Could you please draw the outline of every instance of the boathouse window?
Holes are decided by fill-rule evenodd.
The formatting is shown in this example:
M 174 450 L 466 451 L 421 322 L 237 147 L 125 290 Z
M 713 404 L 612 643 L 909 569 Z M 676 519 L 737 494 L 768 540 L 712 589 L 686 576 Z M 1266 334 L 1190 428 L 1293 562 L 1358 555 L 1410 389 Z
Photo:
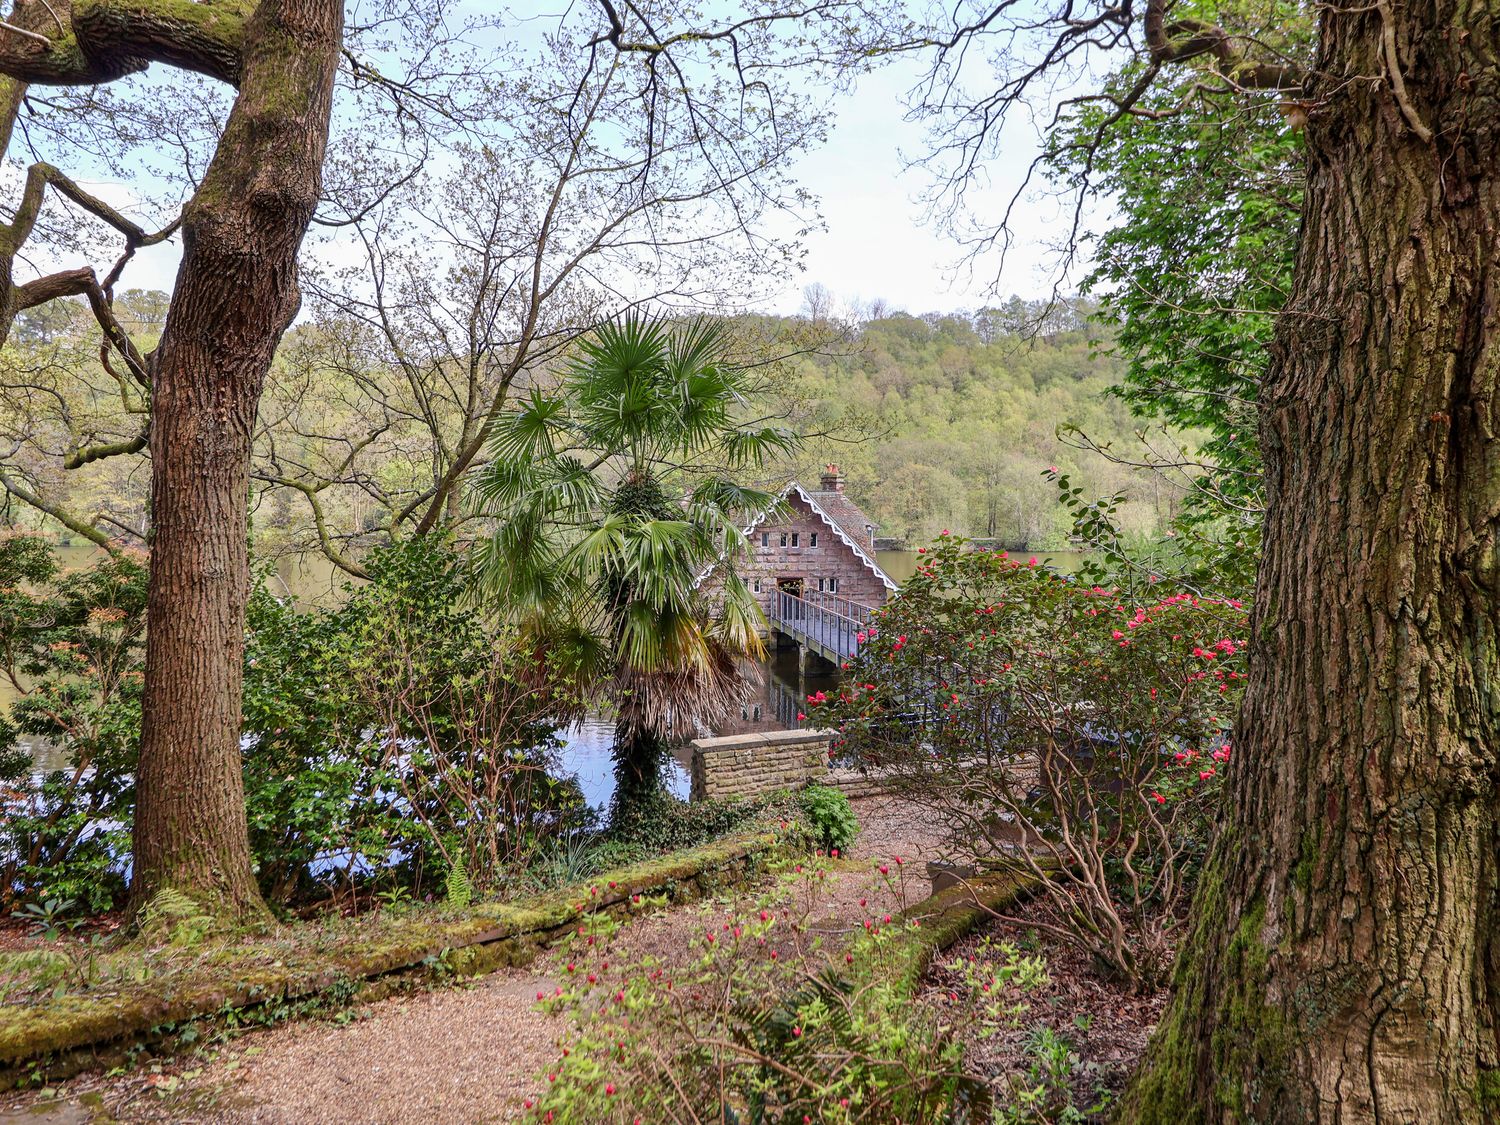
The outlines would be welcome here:
M 770 537 L 768 532 L 762 532 L 760 538 L 762 547 L 769 547 L 769 543 Z
M 780 534 L 780 547 L 785 548 L 788 544 L 788 535 L 785 531 Z
M 817 548 L 818 544 L 818 532 L 811 532 L 809 540 L 809 548 Z
M 799 546 L 800 533 L 793 532 L 791 536 L 791 546 L 795 548 Z
M 825 592 L 825 579 L 821 577 L 818 580 L 818 588 L 819 592 Z
M 762 593 L 762 579 L 756 578 L 753 582 L 753 591 L 756 595 Z
M 832 593 L 837 593 L 839 588 L 839 579 L 836 577 L 832 577 L 828 579 L 828 591 Z

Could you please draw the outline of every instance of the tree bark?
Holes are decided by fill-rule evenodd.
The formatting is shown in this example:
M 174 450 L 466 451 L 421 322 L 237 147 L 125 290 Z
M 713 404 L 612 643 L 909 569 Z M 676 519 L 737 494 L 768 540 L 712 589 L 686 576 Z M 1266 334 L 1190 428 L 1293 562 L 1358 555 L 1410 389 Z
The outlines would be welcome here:
M 1317 77 L 1310 92 L 1307 198 L 1292 296 L 1280 320 L 1262 403 L 1261 430 L 1269 505 L 1254 615 L 1256 648 L 1229 779 L 1232 805 L 1205 871 L 1174 997 L 1121 1113 L 1125 1121 L 1474 1122 L 1500 1117 L 1500 945 L 1497 941 L 1497 730 L 1500 618 L 1500 255 L 1500 8 L 1482 0 L 1340 1 L 1322 9 Z
M 248 582 L 246 511 L 251 434 L 262 386 L 278 341 L 298 308 L 296 257 L 319 196 L 343 14 L 340 0 L 263 0 L 246 25 L 238 96 L 204 181 L 184 212 L 184 251 L 164 332 L 152 369 L 152 531 L 144 715 L 135 823 L 132 900 L 138 908 L 165 887 L 178 890 L 218 913 L 241 917 L 264 910 L 252 873 L 245 816 L 240 748 L 242 663 Z

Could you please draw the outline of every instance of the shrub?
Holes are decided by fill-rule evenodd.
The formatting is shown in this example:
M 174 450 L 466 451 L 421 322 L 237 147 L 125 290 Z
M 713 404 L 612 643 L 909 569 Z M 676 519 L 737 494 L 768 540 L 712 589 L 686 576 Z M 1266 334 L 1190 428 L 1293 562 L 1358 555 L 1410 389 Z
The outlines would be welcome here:
M 7 720 L 0 719 L 0 908 L 9 908 L 25 898 L 72 900 L 91 912 L 108 908 L 123 893 L 134 799 L 133 778 L 138 758 L 147 572 L 137 554 L 123 554 L 78 571 L 62 572 L 49 542 L 35 535 L 0 536 L 0 672 L 19 693 Z M 49 740 L 65 750 L 65 764 L 40 769 L 18 741 L 23 734 Z
M 576 784 L 552 777 L 555 717 L 574 707 L 562 677 L 536 678 L 547 666 L 466 607 L 458 556 L 441 542 L 424 541 L 371 552 L 371 582 L 347 588 L 339 605 L 302 613 L 256 587 L 248 611 L 242 746 L 250 840 L 262 889 L 273 904 L 303 899 L 386 875 L 414 889 L 442 890 L 446 873 L 461 865 L 476 894 L 494 891 L 544 842 L 576 824 L 585 809 Z M 46 540 L 33 536 L 0 537 L 0 671 L 21 693 L 0 725 L 0 908 L 26 900 L 69 899 L 92 912 L 120 901 L 127 874 L 140 724 L 146 585 L 144 561 L 130 553 L 63 574 Z M 26 734 L 56 742 L 67 764 L 40 772 L 17 740 Z
M 701 845 L 745 826 L 768 805 L 768 800 L 730 799 L 685 802 L 659 787 L 634 793 L 626 800 L 617 800 L 611 817 L 610 839 L 641 854 L 651 855 Z
M 835 951 L 825 947 L 809 926 L 818 897 L 808 888 L 826 875 L 826 866 L 805 862 L 782 872 L 778 887 L 757 902 L 741 900 L 733 920 L 700 932 L 697 957 L 673 966 L 612 943 L 618 923 L 596 915 L 580 925 L 558 969 L 563 985 L 540 1006 L 570 1015 L 561 1058 L 547 1072 L 541 1101 L 527 1104 L 536 1121 L 622 1123 L 662 1120 L 869 1123 L 988 1120 L 992 1094 L 985 1081 L 963 1069 L 963 1045 L 969 1038 L 1016 1025 L 1027 992 L 1045 981 L 1045 966 L 1010 946 L 987 946 L 970 962 L 948 1008 L 912 1004 L 912 928 L 883 915 L 848 919 L 853 938 Z M 800 899 L 809 905 L 800 911 L 786 906 Z
M 846 851 L 852 844 L 859 830 L 858 822 L 848 798 L 842 791 L 829 786 L 813 784 L 803 789 L 798 795 L 799 806 L 811 825 L 816 840 L 825 851 L 837 849 Z
M 521 647 L 516 635 L 490 625 L 467 605 L 461 559 L 441 541 L 424 540 L 373 551 L 366 561 L 370 582 L 348 588 L 340 605 L 302 613 L 258 591 L 251 611 L 245 698 L 246 772 L 252 843 L 267 896 L 282 902 L 315 880 L 349 882 L 391 868 L 416 890 L 446 890 L 448 873 L 462 870 L 474 895 L 493 892 L 518 873 L 543 842 L 577 824 L 585 809 L 576 784 L 551 776 L 559 744 L 552 733 L 558 716 L 573 707 L 566 681 Z
M 1141 606 L 1129 605 L 1113 590 L 1083 585 L 996 552 L 966 550 L 961 540 L 944 537 L 926 555 L 900 596 L 882 610 L 848 669 L 847 687 L 835 698 L 814 698 L 819 723 L 841 730 L 840 752 L 868 767 L 879 766 L 946 827 L 955 845 L 992 864 L 1039 875 L 1065 922 L 1061 932 L 1145 990 L 1161 981 L 1213 823 L 1220 786 L 1232 752 L 1226 738 L 1244 681 L 1246 614 L 1240 603 L 1176 594 Z

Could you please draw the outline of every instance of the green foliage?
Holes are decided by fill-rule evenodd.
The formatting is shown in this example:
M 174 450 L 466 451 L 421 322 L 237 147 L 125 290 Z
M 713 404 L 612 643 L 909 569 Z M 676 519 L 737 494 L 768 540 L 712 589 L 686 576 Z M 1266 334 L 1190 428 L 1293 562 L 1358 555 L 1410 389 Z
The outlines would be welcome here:
M 842 350 L 814 349 L 791 366 L 780 387 L 809 436 L 804 452 L 788 465 L 788 474 L 815 481 L 822 464 L 837 461 L 848 480 L 847 491 L 886 535 L 921 543 L 944 529 L 1034 549 L 1066 548 L 1068 528 L 1038 470 L 1050 464 L 1074 473 L 1090 491 L 1125 492 L 1122 519 L 1133 533 L 1158 532 L 1172 516 L 1181 491 L 1058 440 L 1058 428 L 1073 425 L 1122 452 L 1137 449 L 1131 406 L 1108 393 L 1124 374 L 1123 358 L 1097 349 L 1094 341 L 1111 339 L 1110 325 L 1088 326 L 1091 302 L 1067 302 L 1049 310 L 1046 302 L 1012 301 L 968 315 L 882 316 L 852 327 L 850 344 Z
M 995 1113 L 994 1125 L 1078 1125 L 1097 1118 L 1108 1105 L 1108 1095 L 1096 1088 L 1094 1101 L 1086 1107 L 1077 1106 L 1074 1096 L 1074 1085 L 1089 1076 L 1081 1072 L 1086 1069 L 1068 1040 L 1043 1023 L 1032 1029 L 1025 1041 L 1026 1068 L 1024 1073 L 1010 1077 L 1008 1093 Z
M 1183 590 L 1221 597 L 1247 597 L 1254 587 L 1259 532 L 1237 519 L 1210 519 L 1198 512 L 1182 517 L 1160 538 L 1126 534 L 1119 521 L 1124 495 L 1088 496 L 1069 474 L 1050 468 L 1042 474 L 1056 484 L 1060 506 L 1072 521 L 1072 539 L 1089 549 L 1073 577 L 1084 584 L 1122 589 L 1131 598 L 1141 599 Z
M 822 849 L 831 853 L 835 849 L 846 851 L 853 843 L 859 831 L 859 825 L 848 797 L 841 791 L 829 786 L 814 784 L 806 787 L 798 793 L 798 802 Z
M 556 718 L 577 708 L 564 676 L 554 674 L 465 603 L 465 577 L 456 554 L 444 543 L 425 540 L 372 552 L 369 583 L 349 587 L 338 606 L 302 612 L 257 587 L 250 600 L 244 686 L 244 772 L 251 843 L 263 891 L 274 904 L 310 898 L 381 873 L 417 890 L 439 884 L 456 862 L 462 864 L 476 892 L 498 889 L 537 846 L 577 824 L 585 809 L 576 784 L 552 777 Z M 105 559 L 82 571 L 60 572 L 47 544 L 34 537 L 0 538 L 0 671 L 23 690 L 0 734 L 0 904 L 70 899 L 92 913 L 120 902 L 128 865 L 139 733 L 146 571 L 134 558 Z M 17 739 L 25 733 L 56 743 L 61 764 L 38 772 Z
M 591 928 L 575 936 L 558 971 L 565 985 L 541 1007 L 570 1016 L 561 1057 L 549 1069 L 541 1100 L 528 1106 L 536 1120 L 630 1123 L 640 1116 L 754 1122 L 878 1123 L 985 1119 L 991 1094 L 983 1078 L 964 1072 L 963 1056 L 966 1039 L 1017 1025 L 1027 993 L 1045 981 L 1045 966 L 1008 945 L 984 946 L 953 1006 L 941 1010 L 912 1002 L 912 943 L 921 931 L 883 916 L 847 919 L 855 937 L 831 950 L 808 929 L 817 895 L 809 892 L 828 872 L 816 862 L 787 868 L 775 889 L 755 903 L 737 903 L 730 921 L 708 927 L 696 938 L 700 957 L 674 967 L 615 944 Z
M 1167 452 L 1171 477 L 1186 480 L 1191 490 L 1173 537 L 1190 541 L 1200 568 L 1237 570 L 1258 553 L 1261 496 L 1257 404 L 1277 315 L 1289 292 L 1303 197 L 1303 140 L 1274 99 L 1209 83 L 1190 67 L 1174 82 L 1154 81 L 1132 114 L 1118 114 L 1107 102 L 1084 103 L 1051 138 L 1047 158 L 1054 176 L 1074 189 L 1107 197 L 1117 221 L 1092 239 L 1093 267 L 1083 290 L 1100 294 L 1099 317 L 1115 331 L 1108 350 L 1127 364 L 1117 392 L 1138 416 L 1167 424 L 1186 439 L 1187 450 Z M 1304 6 L 1280 1 L 1262 6 L 1219 4 L 1210 22 L 1276 51 L 1281 57 L 1310 64 L 1314 31 Z M 1139 82 L 1144 63 L 1132 63 L 1108 82 L 1116 97 Z
M 87 569 L 62 572 L 50 544 L 36 536 L 12 535 L 0 539 L 0 671 L 19 692 L 7 720 L 0 721 L 0 905 L 24 898 L 70 900 L 93 912 L 110 906 L 123 892 L 139 735 L 146 587 L 146 570 L 136 555 L 105 558 Z M 38 767 L 20 740 L 24 736 L 55 743 L 64 752 Z
M 339 605 L 303 613 L 258 589 L 252 601 L 245 686 L 246 776 L 252 845 L 267 898 L 280 902 L 309 891 L 315 878 L 355 878 L 394 866 L 415 890 L 440 883 L 460 865 L 476 893 L 498 887 L 541 842 L 575 824 L 584 809 L 576 784 L 552 778 L 557 718 L 577 708 L 566 678 L 519 646 L 515 634 L 492 626 L 466 602 L 466 576 L 459 556 L 445 543 L 429 538 L 374 550 L 367 561 L 370 582 L 348 587 Z
M 81 919 L 71 917 L 77 906 L 72 899 L 49 898 L 42 901 L 27 903 L 11 915 L 18 920 L 28 923 L 32 928 L 31 933 L 50 941 L 75 928 L 81 923 Z
M 1075 179 L 1088 161 L 1095 189 L 1110 195 L 1120 220 L 1096 239 L 1093 270 L 1085 285 L 1101 293 L 1101 313 L 1117 326 L 1112 348 L 1128 361 L 1119 394 L 1140 414 L 1203 435 L 1198 451 L 1208 463 L 1195 484 L 1203 499 L 1253 500 L 1258 494 L 1259 458 L 1255 409 L 1275 316 L 1289 289 L 1301 204 L 1301 135 L 1287 127 L 1274 101 L 1256 96 L 1226 96 L 1198 101 L 1185 97 L 1194 80 L 1186 77 L 1181 87 L 1156 87 L 1144 97 L 1143 108 L 1181 110 L 1154 120 L 1124 116 L 1105 129 L 1089 155 L 1080 146 L 1095 137 L 1108 113 L 1104 108 L 1089 109 L 1053 141 L 1054 163 L 1060 173 Z M 1287 28 L 1298 26 L 1296 6 L 1283 5 Z M 1117 78 L 1122 87 L 1138 80 L 1133 68 Z
M 140 910 L 139 929 L 159 941 L 164 939 L 174 945 L 190 947 L 197 944 L 215 928 L 215 921 L 192 897 L 172 888 L 162 888 Z
M 473 890 L 462 857 L 458 857 L 449 868 L 445 880 L 446 901 L 449 906 L 459 909 L 466 908 L 473 899 Z
M 1040 879 L 1080 946 L 1143 990 L 1161 983 L 1217 813 L 1223 772 L 1230 767 L 1229 732 L 1245 680 L 1247 616 L 1241 603 L 1174 593 L 1135 603 L 1117 589 L 1088 585 L 948 537 L 923 552 L 924 560 L 899 596 L 881 610 L 854 658 L 845 689 L 835 699 L 818 692 L 816 722 L 839 729 L 846 758 L 881 768 L 962 847 L 1001 867 L 1015 867 Z
M 737 799 L 686 802 L 659 788 L 639 795 L 627 801 L 617 801 L 612 815 L 609 836 L 615 842 L 647 855 L 693 847 L 708 842 L 744 826 L 769 804 L 769 800 Z

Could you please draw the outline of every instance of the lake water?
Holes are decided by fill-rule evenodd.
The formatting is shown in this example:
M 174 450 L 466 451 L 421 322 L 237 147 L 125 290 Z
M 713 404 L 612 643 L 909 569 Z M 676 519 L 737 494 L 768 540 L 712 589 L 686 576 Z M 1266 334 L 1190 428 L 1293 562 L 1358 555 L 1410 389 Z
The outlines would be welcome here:
M 772 650 L 758 670 L 761 683 L 749 690 L 744 706 L 709 734 L 725 734 L 786 729 L 797 725 L 796 716 L 807 695 L 837 682 L 831 669 L 799 678 L 795 649 Z M 610 716 L 594 714 L 558 733 L 564 745 L 561 757 L 562 771 L 578 778 L 585 799 L 596 808 L 606 809 L 614 789 L 612 748 L 615 724 Z M 314 605 L 336 597 L 344 575 L 321 557 L 284 558 L 277 563 L 273 579 L 285 593 L 304 605 Z M 23 735 L 20 742 L 43 771 L 67 765 L 67 754 L 52 741 Z M 685 744 L 675 751 L 665 778 L 671 791 L 684 799 L 690 793 L 690 753 Z M 58 548 L 65 568 L 84 567 L 99 557 L 94 547 L 73 545 Z M 7 707 L 16 696 L 9 682 L 0 681 L 0 707 Z
M 759 668 L 761 684 L 750 689 L 744 705 L 710 734 L 733 734 L 788 729 L 797 726 L 796 714 L 803 709 L 808 694 L 836 686 L 836 671 L 816 660 L 807 661 L 810 671 L 799 674 L 795 648 L 773 649 Z M 613 720 L 605 715 L 591 715 L 581 722 L 558 733 L 565 746 L 560 759 L 563 771 L 577 777 L 585 798 L 592 807 L 606 808 L 614 789 Z M 345 576 L 319 555 L 278 560 L 273 580 L 301 604 L 313 605 L 336 596 Z M 919 557 L 915 551 L 879 551 L 876 560 L 898 584 L 913 576 Z M 685 744 L 675 751 L 666 776 L 670 791 L 685 798 L 689 790 L 689 751 Z M 57 768 L 67 763 L 65 753 L 45 739 L 22 740 L 41 769 Z M 1064 571 L 1077 570 L 1085 554 L 1077 551 L 1035 552 L 1038 561 Z M 87 566 L 99 553 L 91 546 L 60 547 L 64 567 Z M 0 681 L 0 707 L 8 706 L 15 696 L 9 684 Z
M 743 705 L 706 734 L 721 735 L 776 731 L 798 727 L 797 714 L 804 710 L 807 695 L 831 688 L 838 682 L 835 670 L 814 660 L 807 662 L 811 670 L 799 677 L 795 648 L 769 650 L 766 660 L 755 668 L 761 682 L 749 688 Z M 606 809 L 615 788 L 613 759 L 614 721 L 607 715 L 590 715 L 578 724 L 558 732 L 565 746 L 560 759 L 563 771 L 577 778 L 584 797 L 591 807 Z M 665 774 L 668 787 L 674 794 L 685 799 L 689 796 L 691 751 L 685 741 L 674 749 Z

